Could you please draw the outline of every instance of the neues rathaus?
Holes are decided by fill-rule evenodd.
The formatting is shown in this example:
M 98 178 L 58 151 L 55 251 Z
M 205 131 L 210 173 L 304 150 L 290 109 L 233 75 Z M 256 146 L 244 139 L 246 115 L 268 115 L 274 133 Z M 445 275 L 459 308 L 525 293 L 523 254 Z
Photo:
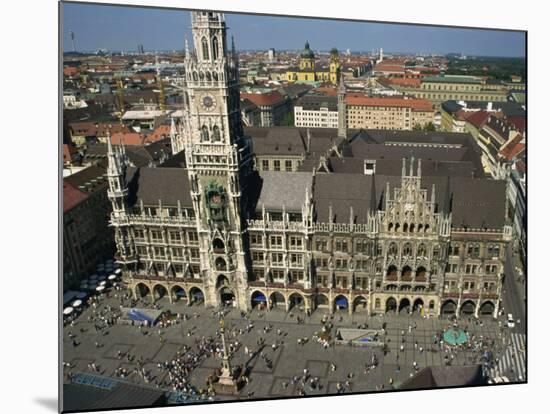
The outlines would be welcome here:
M 154 300 L 164 296 L 214 307 L 231 302 L 243 311 L 259 304 L 267 307 L 300 308 L 307 311 L 345 309 L 370 315 L 391 311 L 418 312 L 427 315 L 497 315 L 500 308 L 505 247 L 511 237 L 505 194 L 505 182 L 484 178 L 478 147 L 469 134 L 346 129 L 343 79 L 338 89 L 339 128 L 252 127 L 243 129 L 240 108 L 238 59 L 233 46 L 228 50 L 223 13 L 192 12 L 193 53 L 186 44 L 183 116 L 174 123 L 171 134 L 174 157 L 157 168 L 134 168 L 129 162 L 123 146 L 109 144 L 108 161 L 109 196 L 113 208 L 111 223 L 115 230 L 118 262 L 122 265 L 126 282 L 136 297 L 148 295 Z M 260 168 L 258 158 L 270 161 L 273 168 Z

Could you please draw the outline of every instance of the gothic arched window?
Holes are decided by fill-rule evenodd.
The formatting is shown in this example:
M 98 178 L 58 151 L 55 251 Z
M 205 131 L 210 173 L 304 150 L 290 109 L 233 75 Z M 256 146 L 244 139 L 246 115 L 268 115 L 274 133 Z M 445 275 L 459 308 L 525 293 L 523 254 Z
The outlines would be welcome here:
M 216 60 L 218 57 L 218 42 L 217 37 L 214 37 L 212 41 L 212 56 L 213 60 Z
M 201 129 L 201 140 L 206 141 L 209 139 L 208 129 L 204 124 Z
M 203 37 L 201 41 L 202 47 L 202 55 L 204 60 L 208 60 L 209 58 L 208 42 L 206 38 L 207 37 Z
M 212 140 L 217 142 L 221 140 L 219 127 L 216 124 L 213 129 L 213 138 Z
M 218 76 L 217 72 L 213 71 L 215 72 L 212 72 L 212 76 L 214 81 L 218 81 Z
M 388 255 L 392 256 L 396 256 L 397 254 L 397 244 L 392 242 L 389 246 L 388 251 Z
M 368 256 L 372 256 L 373 254 L 373 242 L 369 241 L 363 244 L 365 245 L 366 243 L 366 248 L 364 247 L 364 253 L 368 255 Z
M 406 243 L 403 248 L 403 255 L 406 256 L 411 256 L 412 254 L 412 248 L 410 243 Z
M 196 71 L 194 71 L 193 74 L 193 79 L 194 81 L 198 81 L 198 75 Z
M 427 252 L 426 247 L 424 244 L 420 244 L 417 250 L 417 256 L 425 257 L 427 256 Z
M 211 81 L 211 77 L 210 72 L 207 71 L 206 74 L 206 81 Z

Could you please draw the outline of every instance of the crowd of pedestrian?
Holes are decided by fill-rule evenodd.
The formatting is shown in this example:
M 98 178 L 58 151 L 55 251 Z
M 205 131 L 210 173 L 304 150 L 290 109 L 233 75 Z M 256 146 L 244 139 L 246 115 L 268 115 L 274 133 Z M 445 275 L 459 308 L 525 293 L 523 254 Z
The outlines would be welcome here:
M 251 380 L 249 375 L 258 369 L 272 371 L 281 348 L 293 347 L 299 353 L 301 349 L 318 346 L 328 350 L 335 346 L 331 335 L 340 320 L 332 313 L 324 314 L 320 321 L 320 335 L 296 337 L 295 345 L 287 341 L 288 332 L 266 320 L 267 313 L 262 310 L 240 312 L 240 318 L 230 319 L 225 329 L 226 353 L 223 348 L 220 328 L 210 335 L 202 334 L 204 325 L 227 315 L 228 309 L 215 309 L 208 316 L 201 312 L 193 312 L 187 306 L 183 312 L 164 314 L 153 328 L 150 324 L 136 324 L 134 329 L 145 336 L 156 336 L 163 345 L 169 335 L 172 339 L 178 330 L 186 342 L 176 353 L 174 357 L 162 362 L 154 363 L 138 353 L 132 354 L 118 350 L 115 357 L 125 365 L 115 369 L 112 374 L 115 378 L 137 380 L 155 387 L 179 393 L 185 398 L 212 398 L 216 395 L 215 386 L 221 374 L 221 361 L 226 357 L 233 361 L 231 374 L 236 383 L 246 387 Z M 413 348 L 416 356 L 429 352 L 440 353 L 444 364 L 455 365 L 460 353 L 470 353 L 472 362 L 484 361 L 489 367 L 498 362 L 493 351 L 503 344 L 505 334 L 502 330 L 497 339 L 469 333 L 469 326 L 481 327 L 478 320 L 470 320 L 461 328 L 468 334 L 468 339 L 463 345 L 451 346 L 445 343 L 443 335 L 448 326 L 434 334 L 432 343 L 428 346 L 418 342 L 417 323 L 413 322 L 398 332 L 398 343 L 396 348 L 385 345 L 383 351 L 384 356 L 396 349 L 395 356 L 397 378 L 403 370 L 411 376 L 422 368 L 416 359 L 405 363 L 404 352 Z M 67 330 L 67 336 L 74 347 L 80 344 L 74 329 L 79 329 L 80 333 L 99 333 L 93 343 L 98 350 L 106 345 L 103 338 L 122 316 L 122 307 L 137 307 L 159 309 L 160 305 L 143 299 L 135 300 L 130 293 L 121 289 L 112 291 L 109 299 L 106 294 L 93 297 L 86 302 L 90 309 Z M 358 365 L 358 370 L 345 373 L 346 379 L 341 381 L 342 374 L 334 374 L 337 370 L 336 361 L 329 361 L 329 374 L 339 378 L 335 383 L 337 394 L 352 392 L 354 380 L 365 381 L 364 377 L 359 380 L 356 376 L 372 376 L 380 369 L 379 356 L 375 351 L 367 353 L 365 360 Z M 283 390 L 292 386 L 296 396 L 322 391 L 325 386 L 322 380 L 297 364 L 296 369 L 304 370 L 281 383 Z M 194 375 L 195 370 L 207 359 L 215 359 L 217 363 L 205 380 L 198 380 L 202 375 Z M 386 378 L 386 382 L 375 385 L 378 391 L 394 385 L 394 377 Z M 88 370 L 93 373 L 105 373 L 103 369 L 95 362 L 88 365 Z M 308 316 L 293 315 L 292 319 L 297 324 L 304 324 Z M 358 324 L 358 329 L 368 329 L 368 323 Z M 382 326 L 385 333 L 387 327 L 385 321 Z M 70 364 L 65 362 L 64 367 L 71 369 Z

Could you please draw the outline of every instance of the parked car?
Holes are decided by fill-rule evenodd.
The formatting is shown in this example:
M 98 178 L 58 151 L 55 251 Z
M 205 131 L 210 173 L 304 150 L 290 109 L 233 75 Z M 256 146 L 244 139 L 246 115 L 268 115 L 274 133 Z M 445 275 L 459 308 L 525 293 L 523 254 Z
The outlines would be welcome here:
M 512 314 L 508 314 L 507 317 L 507 326 L 510 328 L 514 328 L 515 326 L 515 321 Z

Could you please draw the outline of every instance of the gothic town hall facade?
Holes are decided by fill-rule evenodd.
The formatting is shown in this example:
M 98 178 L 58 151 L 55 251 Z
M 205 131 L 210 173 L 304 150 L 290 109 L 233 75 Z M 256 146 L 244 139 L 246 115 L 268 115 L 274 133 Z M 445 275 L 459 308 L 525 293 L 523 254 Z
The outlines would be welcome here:
M 115 230 L 118 263 L 123 267 L 125 281 L 135 296 L 187 301 L 211 307 L 230 304 L 244 310 L 260 305 L 271 308 L 360 312 L 371 315 L 389 312 L 416 312 L 428 315 L 497 315 L 500 306 L 505 248 L 512 235 L 506 212 L 505 182 L 485 178 L 477 147 L 468 134 L 346 129 L 344 80 L 339 85 L 339 128 L 309 129 L 289 127 L 243 128 L 240 111 L 238 59 L 234 47 L 227 48 L 224 15 L 220 13 L 192 12 L 193 53 L 186 44 L 183 115 L 173 126 L 171 135 L 174 157 L 158 167 L 136 168 L 130 164 L 122 146 L 109 145 L 109 197 L 112 203 L 111 224 Z M 260 156 L 265 164 L 261 169 L 257 163 Z

